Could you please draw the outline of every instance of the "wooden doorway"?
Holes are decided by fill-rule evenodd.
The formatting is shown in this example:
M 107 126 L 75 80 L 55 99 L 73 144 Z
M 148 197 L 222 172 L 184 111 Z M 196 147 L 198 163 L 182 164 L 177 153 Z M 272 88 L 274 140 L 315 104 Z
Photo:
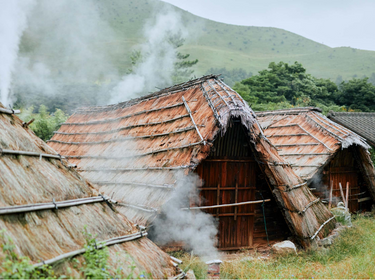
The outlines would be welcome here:
M 236 160 L 225 158 L 206 159 L 197 169 L 197 173 L 204 180 L 204 186 L 200 188 L 201 206 L 208 206 L 250 201 L 255 200 L 256 180 L 257 163 L 250 158 L 236 159 Z M 206 213 L 209 213 L 218 219 L 218 230 L 219 230 L 217 247 L 222 250 L 234 250 L 242 248 L 251 248 L 253 244 L 254 214 L 254 205 L 237 206 L 213 209 L 207 209 Z
M 250 148 L 250 141 L 248 137 L 247 132 L 239 120 L 232 120 L 231 126 L 227 130 L 224 136 L 219 137 L 214 141 L 210 156 L 199 165 L 196 171 L 204 183 L 200 190 L 200 206 L 208 206 L 237 203 L 241 202 L 254 201 L 256 197 L 256 191 L 257 177 L 261 172 Z M 230 207 L 211 209 L 205 211 L 218 219 L 218 228 L 219 232 L 218 236 L 217 247 L 222 250 L 234 250 L 242 248 L 251 248 L 253 244 L 255 208 L 260 205 L 243 205 Z

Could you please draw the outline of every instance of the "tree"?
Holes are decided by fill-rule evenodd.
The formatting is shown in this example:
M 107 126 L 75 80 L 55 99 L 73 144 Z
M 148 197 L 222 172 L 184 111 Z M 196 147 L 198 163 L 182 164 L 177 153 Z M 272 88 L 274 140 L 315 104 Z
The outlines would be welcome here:
M 62 123 L 66 121 L 68 117 L 62 110 L 58 109 L 57 108 L 53 114 L 49 113 L 45 105 L 40 105 L 38 113 L 33 113 L 34 107 L 32 106 L 26 109 L 21 109 L 20 117 L 23 121 L 27 122 L 34 118 L 34 121 L 29 125 L 30 129 L 34 131 L 34 133 L 44 141 L 49 140 L 53 136 L 53 132 L 59 129 Z
M 235 84 L 234 89 L 240 93 L 244 94 L 245 100 L 256 100 L 257 103 L 262 104 L 287 102 L 294 106 L 298 105 L 311 106 L 316 106 L 317 104 L 332 105 L 336 97 L 338 89 L 335 83 L 329 80 L 316 78 L 306 73 L 306 69 L 300 63 L 296 62 L 292 65 L 282 62 L 277 63 L 271 62 L 266 70 L 259 71 L 258 75 L 253 76 L 240 82 Z
M 351 80 L 342 82 L 339 87 L 340 93 L 336 98 L 336 103 L 340 105 L 345 105 L 348 109 L 368 112 L 371 111 L 375 111 L 375 86 L 368 82 L 368 77 L 362 79 L 354 78 Z

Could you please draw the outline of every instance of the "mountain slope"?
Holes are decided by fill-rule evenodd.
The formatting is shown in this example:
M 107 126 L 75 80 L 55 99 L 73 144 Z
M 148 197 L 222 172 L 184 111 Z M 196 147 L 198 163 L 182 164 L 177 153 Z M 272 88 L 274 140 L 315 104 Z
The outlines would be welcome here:
M 241 68 L 254 73 L 267 67 L 269 62 L 276 61 L 292 62 L 297 61 L 301 62 L 308 72 L 318 77 L 330 78 L 334 81 L 339 75 L 344 79 L 352 78 L 354 74 L 359 77 L 370 76 L 375 70 L 375 52 L 353 49 L 348 47 L 336 48 L 331 48 L 298 35 L 278 28 L 237 26 L 216 22 L 199 17 L 163 2 L 155 0 L 93 0 L 95 10 L 101 19 L 108 23 L 116 39 L 109 40 L 106 36 L 99 36 L 92 44 L 97 53 L 105 53 L 109 61 L 121 75 L 125 73 L 129 66 L 129 56 L 132 50 L 145 40 L 142 35 L 145 23 L 158 11 L 162 11 L 167 8 L 175 10 L 181 15 L 182 21 L 189 29 L 189 39 L 182 48 L 183 52 L 190 53 L 192 59 L 199 58 L 196 75 L 204 74 L 211 67 Z M 45 26 L 42 30 L 29 28 L 23 38 L 21 49 L 22 53 L 49 65 L 54 73 L 58 73 L 61 69 L 70 67 L 72 63 L 64 62 L 65 57 L 59 56 L 58 47 L 41 48 L 37 40 L 51 36 L 54 31 Z M 73 53 L 69 60 L 79 61 L 78 66 L 88 60 Z M 89 20 L 93 15 L 89 13 L 84 15 Z M 106 75 L 104 66 L 101 75 Z M 100 63 L 94 67 L 101 67 Z

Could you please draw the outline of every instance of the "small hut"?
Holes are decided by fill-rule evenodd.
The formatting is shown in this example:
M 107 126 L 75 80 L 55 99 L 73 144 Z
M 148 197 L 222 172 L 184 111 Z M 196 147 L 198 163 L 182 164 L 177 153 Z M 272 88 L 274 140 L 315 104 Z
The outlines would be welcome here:
M 116 211 L 114 201 L 99 194 L 81 175 L 69 166 L 68 162 L 40 139 L 15 115 L 13 110 L 6 109 L 0 104 L 0 229 L 4 230 L 5 242 L 9 238 L 13 241 L 16 253 L 20 256 L 28 256 L 35 267 L 45 264 L 54 266 L 54 270 L 65 275 L 69 275 L 68 268 L 72 271 L 73 276 L 81 278 L 80 266 L 70 260 L 76 256 L 81 262 L 85 242 L 84 229 L 99 241 L 108 246 L 109 254 L 108 264 L 116 269 L 122 267 L 125 274 L 132 273 L 135 277 L 143 272 L 148 273 L 153 277 L 158 278 L 173 276 L 177 274 L 169 256 L 147 238 L 147 232 L 137 227 L 124 216 Z M 0 262 L 5 257 L 4 252 L 0 250 Z
M 368 143 L 375 148 L 375 112 L 336 112 L 330 111 L 327 117 L 333 121 L 353 131 L 357 134 L 366 139 L 367 143 Z
M 128 206 L 119 210 L 134 222 L 145 225 L 150 223 L 164 203 L 168 203 L 182 173 L 186 175 L 194 173 L 199 175 L 204 184 L 199 187 L 201 199 L 199 207 L 217 218 L 219 227 L 217 247 L 222 250 L 234 250 L 242 248 L 252 248 L 259 243 L 266 242 L 267 236 L 271 241 L 285 238 L 285 234 L 294 235 L 303 246 L 309 246 L 316 237 L 323 238 L 336 226 L 334 218 L 324 205 L 316 198 L 288 164 L 278 155 L 276 150 L 264 136 L 253 111 L 238 94 L 212 74 L 177 85 L 143 97 L 114 105 L 84 108 L 80 109 L 67 120 L 48 144 L 77 165 L 82 175 L 96 184 L 99 190 Z
M 363 138 L 352 131 L 332 121 L 323 115 L 322 116 L 320 108 L 297 108 L 273 111 L 257 112 L 257 116 L 266 136 L 278 150 L 280 156 L 291 165 L 296 174 L 308 183 L 314 194 L 322 199 L 325 203 L 329 204 L 330 200 L 335 204 L 340 201 L 348 199 L 348 205 L 351 212 L 356 212 L 362 210 L 369 210 L 375 198 L 375 187 L 374 168 L 368 153 L 368 145 Z

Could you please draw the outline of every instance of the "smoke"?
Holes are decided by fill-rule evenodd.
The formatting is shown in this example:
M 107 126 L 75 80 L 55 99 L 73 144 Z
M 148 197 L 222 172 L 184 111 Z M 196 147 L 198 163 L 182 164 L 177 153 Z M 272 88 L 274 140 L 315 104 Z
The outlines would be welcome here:
M 102 7 L 95 0 L 82 0 L 78 1 L 62 0 L 57 1 L 43 0 L 37 0 L 28 14 L 29 24 L 23 35 L 20 53 L 18 59 L 14 58 L 13 84 L 7 83 L 15 94 L 11 99 L 20 106 L 26 106 L 37 103 L 51 107 L 74 103 L 76 107 L 106 103 L 108 99 L 103 94 L 113 87 L 113 83 L 117 83 L 120 77 L 112 55 L 112 42 L 116 42 L 117 36 L 109 23 L 100 16 Z M 7 1 L 8 4 L 14 1 Z
M 177 57 L 177 53 L 173 44 L 169 39 L 173 36 L 178 36 L 187 37 L 187 29 L 182 23 L 181 17 L 175 10 L 169 9 L 156 15 L 155 19 L 150 21 L 145 25 L 144 34 L 146 41 L 140 48 L 141 56 L 141 61 L 136 65 L 132 73 L 124 76 L 119 84 L 112 91 L 110 103 L 114 103 L 124 101 L 128 99 L 133 98 L 145 93 L 155 91 L 155 88 L 161 88 L 172 84 L 172 76 L 174 71 L 174 67 Z
M 189 208 L 191 202 L 197 203 L 199 201 L 196 187 L 201 184 L 199 177 L 195 174 L 185 175 L 182 173 L 176 173 L 176 188 L 171 198 L 162 206 L 162 214 L 158 216 L 153 223 L 154 227 L 153 232 L 155 236 L 155 241 L 159 244 L 164 245 L 173 242 L 183 242 L 186 249 L 190 249 L 205 260 L 217 259 L 218 252 L 215 246 L 216 240 L 216 236 L 218 232 L 215 220 L 212 216 L 198 210 L 187 210 L 182 208 Z
M 0 76 L 0 89 L 1 101 L 4 106 L 6 106 L 10 103 L 9 94 L 11 84 L 11 80 L 18 54 L 20 41 L 23 32 L 27 26 L 27 16 L 34 3 L 34 0 L 1 0 L 0 3 Z

